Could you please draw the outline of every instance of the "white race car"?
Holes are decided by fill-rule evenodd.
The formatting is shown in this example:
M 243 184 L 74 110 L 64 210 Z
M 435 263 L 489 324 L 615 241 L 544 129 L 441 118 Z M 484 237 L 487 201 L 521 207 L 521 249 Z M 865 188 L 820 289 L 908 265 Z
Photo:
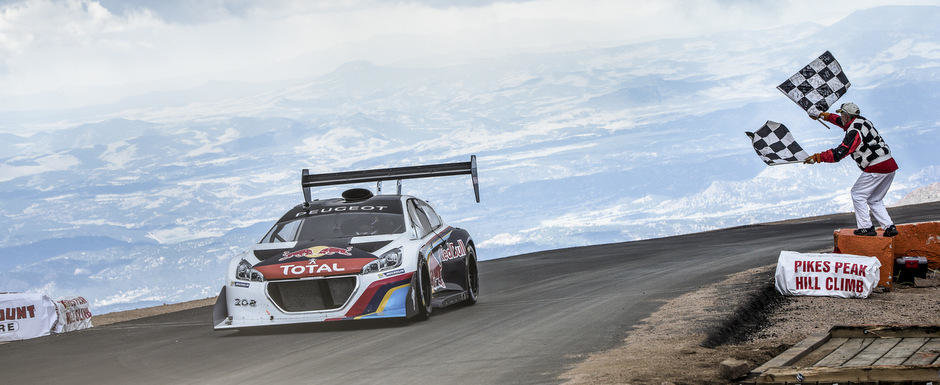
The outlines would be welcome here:
M 415 197 L 401 194 L 401 179 L 471 174 L 477 202 L 479 198 L 475 155 L 468 162 L 312 175 L 303 169 L 302 182 L 305 202 L 285 213 L 251 250 L 234 258 L 228 267 L 226 281 L 213 309 L 213 325 L 216 330 L 300 323 L 377 318 L 428 318 L 434 307 L 443 307 L 458 303 L 474 304 L 477 300 L 479 285 L 474 242 L 467 231 L 446 225 L 427 203 Z M 310 200 L 310 189 L 314 187 L 361 182 L 378 182 L 378 196 L 361 187 L 345 191 L 340 199 Z M 393 195 L 381 195 L 381 181 L 398 180 L 398 193 Z

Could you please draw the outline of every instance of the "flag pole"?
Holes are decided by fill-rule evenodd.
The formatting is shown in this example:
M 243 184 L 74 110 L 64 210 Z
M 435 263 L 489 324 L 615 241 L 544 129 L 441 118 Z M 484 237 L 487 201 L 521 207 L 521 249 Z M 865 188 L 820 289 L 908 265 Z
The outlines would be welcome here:
M 791 161 L 779 163 L 773 163 L 767 165 L 771 166 L 775 166 L 789 164 L 802 163 L 806 160 L 799 160 L 795 161 Z

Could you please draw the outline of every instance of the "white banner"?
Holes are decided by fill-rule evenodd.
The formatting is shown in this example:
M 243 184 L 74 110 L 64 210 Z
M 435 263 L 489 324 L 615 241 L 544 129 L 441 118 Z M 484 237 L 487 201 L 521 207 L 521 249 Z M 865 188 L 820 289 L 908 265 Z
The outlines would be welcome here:
M 801 253 L 790 251 L 781 251 L 777 263 L 775 278 L 775 284 L 777 291 L 784 295 L 828 296 L 846 298 L 867 298 L 879 280 L 881 264 L 877 258 L 844 254 L 816 253 Z
M 7 293 L 0 295 L 0 341 L 9 341 L 33 338 L 48 335 L 56 324 L 57 316 L 56 308 L 51 299 L 44 295 L 33 293 Z
M 55 333 L 61 333 L 90 328 L 92 327 L 91 319 L 92 315 L 88 308 L 89 304 L 84 298 L 80 297 L 62 298 L 56 299 L 55 304 L 58 315 L 58 321 L 55 328 Z

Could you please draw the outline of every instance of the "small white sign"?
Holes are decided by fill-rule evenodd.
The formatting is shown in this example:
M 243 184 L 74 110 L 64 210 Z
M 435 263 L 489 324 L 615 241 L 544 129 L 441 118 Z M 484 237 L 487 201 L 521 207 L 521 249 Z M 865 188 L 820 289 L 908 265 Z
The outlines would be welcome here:
M 778 259 L 775 276 L 775 286 L 777 291 L 784 295 L 795 296 L 799 295 L 816 296 L 826 296 L 846 298 L 867 298 L 879 280 L 881 264 L 877 258 L 844 254 L 816 253 L 801 253 L 790 251 L 781 251 Z
M 55 304 L 58 315 L 58 320 L 55 331 L 57 333 L 61 333 L 90 328 L 92 327 L 91 319 L 92 315 L 89 309 L 89 304 L 85 298 L 80 297 L 60 298 L 55 300 Z

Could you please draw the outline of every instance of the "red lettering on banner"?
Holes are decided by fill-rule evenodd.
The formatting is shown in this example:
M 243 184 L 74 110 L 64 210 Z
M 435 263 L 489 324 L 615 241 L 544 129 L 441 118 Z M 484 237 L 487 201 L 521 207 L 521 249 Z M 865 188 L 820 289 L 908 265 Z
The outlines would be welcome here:
M 864 291 L 864 281 L 848 278 L 833 278 L 831 277 L 827 279 L 826 287 L 828 291 L 829 290 L 850 292 L 863 293 Z M 832 285 L 829 284 L 830 280 L 832 281 Z
M 835 262 L 834 266 L 834 270 L 837 274 L 842 267 L 843 267 L 843 263 L 841 262 Z
M 826 290 L 833 290 L 833 286 L 832 284 L 833 278 L 831 277 L 826 277 L 825 284 Z
M 13 307 L 0 309 L 0 321 L 11 321 L 19 319 L 35 318 L 35 305 L 31 305 L 27 306 Z
M 859 274 L 858 275 L 862 277 L 866 277 L 866 271 L 868 267 L 867 265 L 860 265 L 859 272 Z
M 92 315 L 88 309 L 75 309 L 77 310 L 66 312 L 66 323 L 70 323 L 82 321 L 91 318 Z
M 796 273 L 800 271 L 800 267 L 802 266 L 803 262 L 799 260 L 795 260 L 794 263 L 794 272 Z
M 823 268 L 824 272 L 828 273 L 830 270 L 829 261 L 823 261 Z
M 803 281 L 803 289 L 806 290 L 819 290 L 819 278 L 817 277 L 800 277 Z
M 820 290 L 819 282 L 818 277 L 804 276 L 795 277 L 796 289 L 799 290 Z

